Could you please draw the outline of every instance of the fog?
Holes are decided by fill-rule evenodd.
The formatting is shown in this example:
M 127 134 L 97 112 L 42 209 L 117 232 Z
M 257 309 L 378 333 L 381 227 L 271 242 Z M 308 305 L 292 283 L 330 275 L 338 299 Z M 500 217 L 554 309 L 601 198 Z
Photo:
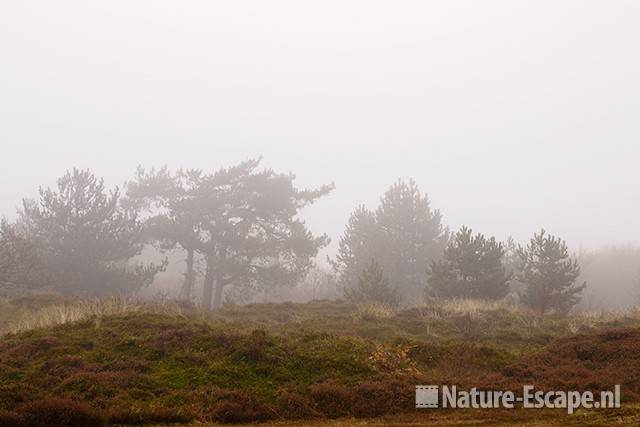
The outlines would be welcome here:
M 639 130 L 640 6 L 635 2 L 536 1 L 434 2 L 328 1 L 312 3 L 291 1 L 177 2 L 161 1 L 59 2 L 5 2 L 0 8 L 0 216 L 13 217 L 22 197 L 36 196 L 39 185 L 51 185 L 69 167 L 89 168 L 115 186 L 130 178 L 138 165 L 164 165 L 212 170 L 262 155 L 264 166 L 297 174 L 297 185 L 314 187 L 335 181 L 336 190 L 303 213 L 312 231 L 329 235 L 334 241 L 325 252 L 331 254 L 353 208 L 361 202 L 374 208 L 382 192 L 398 178 L 414 178 L 453 230 L 464 224 L 501 240 L 512 234 L 520 242 L 542 227 L 566 239 L 572 248 L 594 248 L 609 244 L 640 244 Z
M 268 426 L 571 425 L 640 425 L 640 0 L 0 0 L 0 427 L 183 426 L 259 425 Z

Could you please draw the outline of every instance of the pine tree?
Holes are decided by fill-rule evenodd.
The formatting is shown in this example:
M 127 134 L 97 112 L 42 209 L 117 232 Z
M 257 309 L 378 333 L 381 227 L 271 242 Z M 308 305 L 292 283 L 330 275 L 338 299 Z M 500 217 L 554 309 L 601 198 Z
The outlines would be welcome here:
M 13 288 L 34 288 L 48 285 L 48 279 L 42 263 L 38 256 L 38 252 L 34 244 L 24 233 L 18 224 L 11 224 L 5 219 L 0 220 L 0 282 L 5 286 Z
M 391 286 L 389 279 L 384 273 L 383 268 L 375 260 L 371 260 L 370 262 L 363 270 L 357 278 L 357 284 L 353 287 L 345 289 L 345 296 L 347 300 L 358 303 L 365 302 L 372 302 L 388 306 L 393 308 L 397 308 L 400 302 L 400 297 L 396 289 Z
M 492 237 L 488 239 L 483 235 L 479 233 L 474 236 L 471 229 L 463 226 L 453 237 L 444 252 L 443 259 L 432 263 L 429 269 L 428 294 L 435 297 L 452 298 L 466 298 L 499 299 L 505 297 L 508 292 L 508 283 L 510 276 L 506 271 L 502 261 L 504 254 L 504 247 Z
M 348 287 L 353 286 L 358 282 L 358 278 L 363 270 L 374 260 L 380 255 L 382 248 L 378 246 L 382 243 L 380 231 L 376 222 L 375 214 L 363 206 L 359 206 L 350 216 L 346 229 L 339 242 L 338 253 L 335 260 L 328 260 L 339 277 L 339 282 L 342 287 Z
M 197 196 L 197 187 L 202 174 L 197 171 L 186 172 L 181 170 L 173 174 L 165 167 L 158 169 L 153 168 L 147 171 L 139 166 L 134 180 L 127 183 L 127 193 L 126 204 L 137 211 L 144 219 L 145 228 L 147 241 L 158 246 L 161 251 L 169 251 L 180 247 L 185 253 L 185 274 L 182 290 L 182 297 L 188 300 L 193 299 L 196 277 L 196 253 L 199 241 L 196 218 L 193 212 L 193 203 Z
M 177 243 L 188 251 L 192 249 L 204 259 L 206 269 L 203 286 L 202 303 L 207 308 L 221 306 L 225 288 L 231 286 L 236 293 L 245 294 L 294 284 L 304 277 L 311 267 L 319 249 L 327 245 L 329 240 L 326 235 L 314 236 L 298 216 L 300 210 L 330 192 L 334 186 L 328 185 L 316 190 L 300 190 L 293 185 L 294 175 L 277 173 L 270 169 L 259 170 L 260 159 L 244 161 L 233 167 L 220 169 L 212 173 L 205 173 L 199 170 L 182 171 L 172 176 L 166 172 L 152 174 L 138 173 L 143 176 L 131 190 L 131 197 L 140 201 L 149 198 L 157 204 L 158 215 L 149 219 L 149 226 L 160 240 L 164 240 L 169 247 Z
M 577 259 L 570 257 L 565 241 L 554 236 L 547 234 L 544 229 L 531 239 L 529 244 L 525 247 L 519 247 L 518 253 L 522 261 L 522 269 L 519 276 L 521 281 L 525 283 L 525 289 L 521 296 L 523 303 L 543 313 L 551 311 L 561 314 L 566 314 L 580 301 L 581 293 L 586 287 L 586 283 L 579 285 L 574 284 L 581 273 Z
M 426 278 L 426 269 L 430 262 L 440 256 L 448 240 L 448 232 L 441 223 L 442 218 L 440 212 L 431 208 L 428 197 L 420 192 L 416 183 L 412 180 L 407 183 L 400 180 L 385 192 L 376 211 L 372 212 L 360 207 L 352 214 L 346 230 L 341 239 L 336 259 L 332 262 L 334 269 L 340 276 L 340 282 L 345 288 L 354 286 L 361 271 L 373 259 L 380 264 L 387 275 L 391 277 L 401 296 L 408 301 L 416 301 L 422 297 Z
M 97 295 L 120 293 L 126 294 L 134 292 L 151 283 L 156 273 L 162 270 L 164 265 L 129 264 L 130 260 L 141 253 L 144 246 L 142 224 L 133 211 L 124 208 L 120 202 L 120 190 L 107 191 L 102 179 L 98 179 L 90 171 L 74 169 L 60 178 L 54 188 L 41 189 L 38 201 L 24 200 L 20 220 L 26 235 L 37 250 L 39 259 L 49 279 L 49 285 L 56 291 L 72 294 Z

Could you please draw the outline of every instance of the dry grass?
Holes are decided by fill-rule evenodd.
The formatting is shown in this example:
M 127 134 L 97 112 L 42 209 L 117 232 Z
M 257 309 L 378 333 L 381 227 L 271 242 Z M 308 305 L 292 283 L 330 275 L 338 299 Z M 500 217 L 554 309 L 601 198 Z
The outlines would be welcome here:
M 465 317 L 472 320 L 483 320 L 490 314 L 500 311 L 506 312 L 523 327 L 535 329 L 543 325 L 545 319 L 554 318 L 547 315 L 541 315 L 540 313 L 518 305 L 511 301 L 507 300 L 450 299 L 446 300 L 433 300 L 419 309 L 423 318 L 430 320 L 447 320 L 458 317 Z M 568 328 L 571 333 L 575 333 L 607 323 L 615 322 L 621 320 L 640 320 L 640 307 L 635 307 L 625 311 L 615 312 L 580 312 L 570 315 L 565 318 L 568 323 Z M 555 316 L 556 319 L 562 316 Z
M 608 324 L 614 324 L 617 322 L 640 321 L 640 307 L 632 307 L 634 308 L 619 312 L 606 312 L 602 311 L 596 312 L 581 312 L 568 317 L 568 327 L 570 332 L 574 334 L 586 330 L 593 329 L 599 325 Z
M 424 320 L 447 320 L 456 317 L 467 317 L 474 320 L 483 318 L 486 313 L 494 312 L 500 310 L 505 310 L 511 313 L 520 313 L 523 309 L 518 307 L 511 302 L 506 300 L 498 300 L 458 299 L 436 299 L 429 301 L 425 306 L 418 307 Z
M 149 301 L 117 296 L 105 298 L 79 299 L 48 306 L 35 310 L 26 310 L 16 313 L 16 318 L 8 323 L 3 329 L 4 332 L 15 333 L 23 331 L 72 323 L 95 318 L 97 323 L 102 318 L 106 316 L 123 315 L 142 312 L 184 316 L 188 313 L 193 316 L 198 310 L 175 301 L 163 300 Z
M 436 301 L 434 305 L 449 313 L 458 314 L 477 314 L 489 311 L 495 311 L 500 309 L 504 309 L 512 311 L 518 309 L 513 303 L 507 300 L 491 300 L 469 299 L 446 299 Z
M 397 312 L 397 310 L 387 305 L 376 303 L 368 303 L 364 304 L 356 305 L 356 310 L 354 313 L 354 318 L 357 320 L 373 320 L 388 319 L 393 317 Z
M 99 323 L 101 317 L 146 312 L 190 317 L 202 320 L 217 318 L 221 316 L 225 318 L 231 313 L 229 308 L 219 312 L 207 312 L 192 304 L 173 300 L 146 300 L 117 296 L 105 298 L 81 299 L 65 299 L 58 295 L 38 294 L 34 296 L 10 299 L 0 299 L 0 333 L 12 333 L 70 323 L 96 318 Z M 432 322 L 466 321 L 471 325 L 490 318 L 498 312 L 506 313 L 514 325 L 525 330 L 536 331 L 544 328 L 549 323 L 549 317 L 516 305 L 512 301 L 504 300 L 497 301 L 464 299 L 452 299 L 448 300 L 433 300 L 424 305 L 408 310 L 425 322 L 425 327 L 429 328 Z M 597 327 L 602 324 L 633 320 L 640 321 L 640 307 L 622 312 L 581 312 L 565 318 L 566 329 L 572 334 Z M 355 321 L 386 321 L 394 318 L 403 312 L 383 304 L 367 303 L 354 306 L 351 316 Z M 289 315 L 287 322 L 297 321 Z

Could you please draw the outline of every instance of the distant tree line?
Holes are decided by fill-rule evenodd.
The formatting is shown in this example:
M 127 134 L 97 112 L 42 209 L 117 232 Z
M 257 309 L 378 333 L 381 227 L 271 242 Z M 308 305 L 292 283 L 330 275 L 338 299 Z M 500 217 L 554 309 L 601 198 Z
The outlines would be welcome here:
M 564 241 L 542 230 L 534 235 L 529 244 L 523 247 L 510 240 L 505 244 L 496 241 L 494 237 L 488 238 L 464 226 L 454 234 L 442 225 L 440 212 L 432 209 L 427 196 L 422 195 L 414 182 L 397 181 L 383 196 L 377 210 L 373 212 L 361 206 L 353 212 L 339 243 L 338 254 L 331 262 L 348 299 L 355 301 L 369 301 L 395 307 L 403 302 L 409 305 L 426 298 L 461 298 L 502 299 L 511 294 L 523 304 L 543 313 L 552 312 L 564 314 L 577 304 L 586 285 L 576 283 L 580 270 L 577 260 L 571 256 Z M 512 284 L 519 284 L 521 289 L 515 293 Z
M 299 216 L 300 210 L 333 191 L 332 184 L 316 189 L 298 189 L 294 185 L 295 176 L 260 168 L 260 159 L 209 172 L 198 170 L 140 169 L 124 189 L 107 189 L 103 181 L 87 170 L 70 170 L 51 188 L 41 188 L 37 200 L 24 200 L 15 222 L 0 222 L 0 281 L 29 289 L 51 289 L 65 294 L 94 296 L 135 293 L 150 284 L 168 264 L 161 256 L 156 262 L 141 263 L 141 254 L 153 247 L 160 255 L 172 250 L 184 254 L 184 279 L 181 285 L 181 298 L 200 301 L 207 308 L 221 306 L 227 289 L 246 294 L 295 285 L 307 276 L 320 249 L 330 243 L 327 235 L 314 236 Z M 518 246 L 511 240 L 505 244 L 464 227 L 454 233 L 442 224 L 442 217 L 414 182 L 399 180 L 384 193 L 375 211 L 360 206 L 352 213 L 339 243 L 337 255 L 329 261 L 346 298 L 355 301 L 369 301 L 392 306 L 417 304 L 425 298 L 467 298 L 500 299 L 514 294 L 520 302 L 542 312 L 567 313 L 579 300 L 585 284 L 576 284 L 581 269 L 564 241 L 543 231 L 535 234 L 527 246 Z M 198 265 L 203 265 L 204 273 L 198 275 Z
M 89 171 L 72 170 L 59 179 L 56 187 L 40 189 L 38 200 L 25 200 L 16 223 L 2 222 L 0 230 L 0 281 L 17 284 L 31 289 L 50 289 L 66 294 L 97 296 L 117 293 L 131 294 L 150 284 L 157 273 L 166 268 L 166 261 L 146 265 L 134 260 L 151 244 L 162 252 L 180 247 L 187 253 L 183 297 L 192 299 L 196 281 L 194 265 L 198 256 L 206 266 L 201 301 L 205 307 L 221 306 L 224 288 L 232 285 L 249 292 L 261 288 L 294 284 L 302 278 L 312 266 L 319 249 L 329 244 L 327 235 L 314 236 L 297 216 L 300 210 L 331 191 L 332 185 L 315 190 L 300 190 L 293 185 L 294 175 L 277 173 L 269 169 L 258 170 L 260 160 L 250 160 L 233 167 L 208 173 L 198 170 L 182 170 L 172 173 L 167 168 L 147 171 L 139 169 L 134 179 L 126 185 L 126 192 L 123 196 L 119 189 L 107 190 L 103 182 Z

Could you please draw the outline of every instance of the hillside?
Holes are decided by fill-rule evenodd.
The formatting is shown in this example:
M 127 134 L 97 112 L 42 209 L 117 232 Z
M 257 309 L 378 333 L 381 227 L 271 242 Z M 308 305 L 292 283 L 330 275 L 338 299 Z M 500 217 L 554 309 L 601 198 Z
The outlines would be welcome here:
M 623 385 L 625 405 L 633 406 L 640 396 L 640 317 L 635 311 L 622 315 L 577 316 L 566 318 L 544 317 L 500 303 L 465 301 L 433 304 L 396 313 L 377 307 L 355 307 L 342 302 L 321 301 L 305 304 L 270 304 L 228 307 L 209 313 L 176 303 L 142 303 L 125 300 L 77 301 L 41 296 L 2 301 L 2 314 L 2 331 L 16 331 L 0 338 L 0 426 L 23 425 L 54 425 L 56 418 L 80 417 L 75 425 L 176 423 L 203 422 L 242 422 L 391 416 L 396 415 L 454 424 L 456 417 L 496 417 L 510 420 L 514 413 L 415 412 L 413 387 L 417 384 L 447 384 L 520 388 L 523 382 L 562 389 L 600 389 L 619 383 Z M 540 416 L 550 425 L 568 417 L 542 411 Z M 621 416 L 603 411 L 592 416 Z

